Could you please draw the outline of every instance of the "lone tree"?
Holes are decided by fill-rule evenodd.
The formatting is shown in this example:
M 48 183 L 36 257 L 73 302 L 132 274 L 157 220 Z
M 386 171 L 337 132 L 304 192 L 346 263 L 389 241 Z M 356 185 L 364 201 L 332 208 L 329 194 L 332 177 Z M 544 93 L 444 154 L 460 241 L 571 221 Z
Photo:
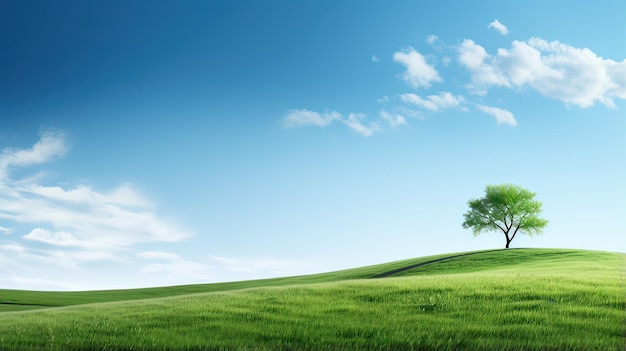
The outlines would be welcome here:
M 470 209 L 464 216 L 463 228 L 471 228 L 475 237 L 483 232 L 494 231 L 502 231 L 507 239 L 505 248 L 509 248 L 511 242 L 518 232 L 531 236 L 542 233 L 542 229 L 548 224 L 547 220 L 538 217 L 541 211 L 541 202 L 533 199 L 536 194 L 518 186 L 510 184 L 501 184 L 499 185 L 487 185 L 485 189 L 485 197 L 478 199 L 473 199 L 468 202 Z

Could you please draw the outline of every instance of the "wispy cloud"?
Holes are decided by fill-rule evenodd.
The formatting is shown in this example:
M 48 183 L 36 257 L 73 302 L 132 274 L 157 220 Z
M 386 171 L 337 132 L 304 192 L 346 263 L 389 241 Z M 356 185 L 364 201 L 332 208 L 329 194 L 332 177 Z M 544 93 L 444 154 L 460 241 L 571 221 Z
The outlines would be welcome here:
M 66 232 L 52 232 L 46 229 L 39 228 L 35 228 L 28 234 L 22 237 L 27 240 L 37 241 L 57 246 L 71 246 L 87 248 L 92 247 L 95 243 L 97 246 L 97 243 L 92 242 L 78 239 L 71 234 Z
M 125 260 L 114 252 L 105 250 L 91 249 L 71 248 L 54 246 L 45 248 L 39 248 L 31 247 L 11 241 L 0 242 L 0 258 L 8 259 L 8 262 L 3 262 L 3 268 L 9 267 L 11 271 L 24 271 L 22 272 L 35 271 L 44 275 L 46 274 L 42 267 L 61 267 L 65 269 L 76 269 L 83 263 L 87 262 L 106 261 L 115 261 L 120 262 Z
M 379 57 L 375 55 L 371 55 L 371 61 L 376 63 L 379 62 L 380 62 L 380 57 Z
M 488 25 L 488 28 L 492 28 L 499 32 L 499 33 L 503 35 L 507 35 L 508 33 L 508 28 L 503 24 L 496 19 Z
M 425 98 L 423 98 L 415 94 L 410 93 L 404 94 L 400 96 L 403 102 L 412 104 L 419 107 L 435 112 L 442 110 L 451 108 L 455 108 L 461 105 L 464 101 L 463 96 L 456 96 L 449 92 L 442 92 L 437 95 L 430 95 Z
M 68 144 L 66 140 L 65 132 L 60 130 L 49 130 L 40 132 L 40 140 L 34 144 L 32 148 L 24 150 L 9 148 L 4 148 L 0 154 L 0 180 L 7 176 L 7 172 L 13 167 L 21 167 L 44 163 L 57 157 L 61 157 L 65 155 L 68 149 Z
M 12 234 L 14 232 L 14 228 L 8 228 L 0 226 L 0 234 Z
M 495 117 L 498 124 L 507 124 L 511 126 L 516 126 L 517 122 L 514 117 L 513 113 L 509 111 L 503 109 L 481 105 L 477 105 L 477 108 L 481 111 Z
M 355 132 L 363 136 L 369 137 L 379 130 L 379 129 L 375 123 L 363 124 L 366 117 L 364 114 L 356 113 L 351 113 L 346 117 L 342 116 L 339 112 L 333 111 L 320 113 L 304 109 L 295 109 L 289 111 L 287 115 L 283 120 L 283 125 L 287 128 L 304 127 L 308 126 L 319 127 L 325 127 L 336 121 L 343 123 Z
M 427 88 L 434 82 L 442 82 L 443 80 L 435 68 L 427 63 L 426 59 L 423 55 L 412 48 L 408 48 L 408 49 L 394 53 L 393 58 L 397 62 L 402 64 L 406 67 L 406 71 L 402 75 L 402 79 L 414 88 L 418 88 L 422 87 Z
M 432 35 L 428 35 L 426 39 L 427 43 L 431 45 L 435 44 L 438 40 L 439 39 L 437 35 L 431 34 Z
M 528 87 L 547 97 L 585 108 L 593 105 L 598 102 L 612 108 L 616 107 L 613 99 L 626 99 L 626 60 L 619 62 L 599 57 L 589 49 L 581 49 L 555 41 L 549 42 L 539 38 L 532 38 L 527 41 L 513 41 L 510 49 L 499 49 L 495 56 L 489 55 L 483 47 L 470 40 L 465 40 L 459 48 L 459 61 L 470 71 L 472 78 L 468 86 L 471 92 L 484 95 L 490 87 L 497 86 L 512 88 Z
M 336 120 L 341 119 L 341 114 L 335 111 L 332 111 L 320 113 L 304 109 L 294 109 L 289 111 L 283 122 L 285 127 L 288 128 L 302 127 L 307 126 L 324 127 L 329 125 Z
M 408 123 L 403 115 L 390 113 L 384 110 L 380 110 L 379 113 L 382 119 L 388 122 L 389 124 L 392 128 L 396 128 L 403 125 L 407 125 Z
M 180 241 L 190 236 L 189 232 L 179 227 L 173 222 L 154 212 L 153 205 L 128 184 L 122 185 L 109 192 L 100 192 L 82 184 L 69 189 L 57 185 L 49 186 L 40 184 L 41 179 L 29 177 L 14 180 L 11 176 L 13 168 L 45 163 L 67 154 L 68 148 L 65 133 L 55 132 L 43 132 L 39 140 L 32 148 L 24 150 L 8 148 L 1 151 L 0 162 L 0 219 L 8 223 L 19 223 L 21 227 L 32 228 L 20 237 L 27 242 L 37 242 L 48 246 L 47 251 L 33 251 L 26 248 L 24 253 L 44 259 L 53 254 L 71 261 L 81 260 L 80 251 L 92 252 L 91 257 L 106 259 L 115 258 L 115 252 L 125 251 L 139 243 Z M 0 232 L 7 233 L 13 231 L 3 226 Z
M 342 121 L 352 130 L 363 136 L 367 137 L 372 136 L 375 132 L 379 130 L 379 129 L 373 122 L 366 126 L 361 122 L 367 117 L 363 114 L 359 114 L 351 113 L 346 117 L 348 118 Z

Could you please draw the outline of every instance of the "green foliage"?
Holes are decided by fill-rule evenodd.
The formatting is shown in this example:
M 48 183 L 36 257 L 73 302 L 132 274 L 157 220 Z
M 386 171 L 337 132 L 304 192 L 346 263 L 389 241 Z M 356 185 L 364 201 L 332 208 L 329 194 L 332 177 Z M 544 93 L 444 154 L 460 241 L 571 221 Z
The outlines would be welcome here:
M 541 202 L 534 200 L 535 193 L 511 184 L 502 184 L 498 185 L 486 185 L 485 196 L 479 199 L 473 199 L 468 202 L 470 209 L 464 216 L 463 228 L 471 228 L 475 236 L 483 232 L 494 231 L 502 231 L 506 238 L 506 249 L 516 234 L 520 233 L 531 236 L 542 233 L 543 228 L 549 224 L 547 220 L 538 217 L 541 211 Z
M 573 250 L 518 249 L 478 253 L 420 267 L 423 271 L 399 278 L 343 280 L 325 283 L 304 284 L 307 279 L 301 278 L 301 284 L 261 287 L 167 297 L 42 309 L 34 311 L 0 313 L 0 350 L 91 350 L 348 350 L 624 350 L 626 294 L 622 283 L 625 254 Z M 470 272 L 455 260 L 471 260 L 482 269 Z M 426 273 L 427 267 L 440 267 L 437 273 Z M 514 262 L 503 267 L 503 261 Z

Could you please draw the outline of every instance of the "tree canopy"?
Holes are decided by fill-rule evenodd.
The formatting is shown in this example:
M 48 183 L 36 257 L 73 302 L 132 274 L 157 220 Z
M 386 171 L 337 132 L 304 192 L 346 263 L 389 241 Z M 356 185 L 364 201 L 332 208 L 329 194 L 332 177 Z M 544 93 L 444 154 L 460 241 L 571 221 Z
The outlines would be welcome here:
M 488 231 L 500 231 L 505 235 L 506 241 L 505 248 L 509 248 L 511 242 L 518 233 L 531 236 L 541 234 L 544 227 L 548 224 L 547 220 L 538 217 L 541 211 L 542 202 L 534 200 L 535 193 L 512 184 L 501 184 L 499 185 L 487 185 L 485 189 L 485 196 L 478 199 L 472 199 L 468 203 L 470 209 L 464 216 L 463 228 L 472 229 L 475 236 Z

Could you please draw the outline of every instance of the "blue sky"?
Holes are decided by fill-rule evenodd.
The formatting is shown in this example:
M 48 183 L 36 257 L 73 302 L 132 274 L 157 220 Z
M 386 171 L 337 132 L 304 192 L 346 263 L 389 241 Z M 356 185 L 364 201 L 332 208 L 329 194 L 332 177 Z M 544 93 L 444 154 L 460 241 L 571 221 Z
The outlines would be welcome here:
M 511 247 L 561 247 L 626 252 L 626 202 L 626 115 L 626 30 L 622 16 L 626 11 L 624 1 L 605 1 L 575 6 L 566 1 L 528 1 L 521 3 L 494 1 L 184 1 L 41 2 L 25 1 L 0 3 L 0 289 L 73 290 L 140 287 L 238 280 L 321 272 L 432 254 L 504 247 L 503 234 L 490 233 L 475 237 L 461 226 L 468 199 L 481 196 L 486 184 L 511 182 L 536 192 L 549 225 L 541 237 L 516 237 Z

